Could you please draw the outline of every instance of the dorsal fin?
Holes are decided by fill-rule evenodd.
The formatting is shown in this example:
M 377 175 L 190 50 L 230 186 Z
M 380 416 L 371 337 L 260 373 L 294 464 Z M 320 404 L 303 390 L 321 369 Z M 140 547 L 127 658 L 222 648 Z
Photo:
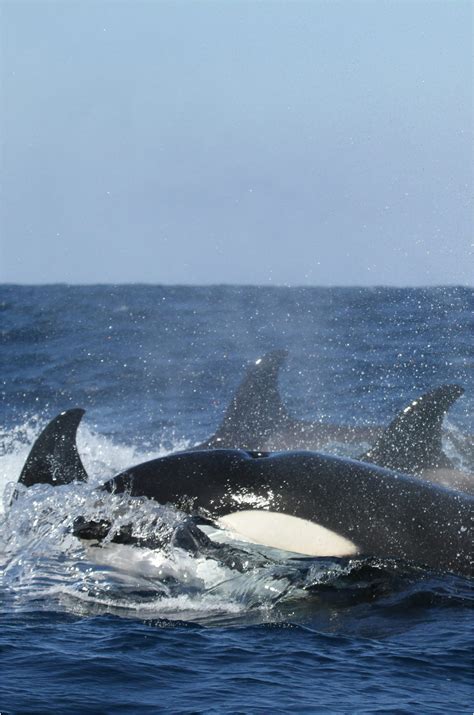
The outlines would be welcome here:
M 359 458 L 362 461 L 370 462 L 384 467 L 416 475 L 427 469 L 450 468 L 452 464 L 442 449 L 442 423 L 444 415 L 453 403 L 464 393 L 464 389 L 454 384 L 445 384 L 431 391 L 414 400 L 397 415 L 371 449 Z
M 286 359 L 288 354 L 286 350 L 276 350 L 266 354 L 250 365 L 227 410 L 220 426 L 214 436 L 209 439 L 205 446 L 250 449 L 260 449 L 264 443 L 266 437 L 271 436 L 280 425 L 291 419 L 288 414 L 281 400 L 278 387 L 278 380 L 279 372 Z
M 61 413 L 50 422 L 35 441 L 21 473 L 19 482 L 27 487 L 40 483 L 46 483 L 55 486 L 60 486 L 75 481 L 87 481 L 87 475 L 80 458 L 76 444 L 76 435 L 79 424 L 85 411 L 78 408 Z

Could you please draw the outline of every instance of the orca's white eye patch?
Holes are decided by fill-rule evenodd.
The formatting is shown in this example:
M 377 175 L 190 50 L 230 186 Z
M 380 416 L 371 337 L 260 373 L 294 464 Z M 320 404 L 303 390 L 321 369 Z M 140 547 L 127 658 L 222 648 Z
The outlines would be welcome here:
M 218 520 L 218 526 L 225 528 L 254 543 L 309 556 L 328 556 L 341 557 L 355 555 L 360 551 L 353 542 L 319 524 L 294 516 L 270 511 L 256 510 L 247 510 L 228 514 Z

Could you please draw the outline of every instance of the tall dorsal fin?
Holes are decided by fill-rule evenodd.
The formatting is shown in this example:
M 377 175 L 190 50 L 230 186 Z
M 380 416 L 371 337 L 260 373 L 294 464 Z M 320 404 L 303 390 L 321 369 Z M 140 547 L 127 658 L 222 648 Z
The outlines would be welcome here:
M 76 444 L 76 435 L 79 424 L 85 411 L 78 408 L 61 413 L 50 422 L 35 441 L 21 473 L 19 482 L 27 487 L 40 483 L 46 483 L 55 486 L 60 486 L 75 481 L 87 481 L 87 475 L 80 458 Z
M 391 469 L 417 475 L 426 469 L 449 468 L 453 466 L 442 448 L 442 423 L 444 415 L 453 403 L 464 393 L 464 389 L 454 384 L 447 384 L 439 387 L 414 400 L 397 415 L 371 449 L 358 459 Z
M 278 387 L 278 380 L 279 372 L 286 359 L 288 354 L 286 350 L 276 350 L 266 354 L 250 365 L 227 410 L 223 420 L 215 435 L 206 442 L 205 446 L 250 449 L 261 449 L 266 437 L 270 436 L 283 423 L 291 419 L 288 414 L 281 400 Z

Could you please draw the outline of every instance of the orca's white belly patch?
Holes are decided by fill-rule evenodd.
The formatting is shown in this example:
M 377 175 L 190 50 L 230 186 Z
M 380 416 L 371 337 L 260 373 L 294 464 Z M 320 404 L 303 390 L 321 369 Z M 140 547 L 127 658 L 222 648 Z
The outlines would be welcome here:
M 279 549 L 310 556 L 332 556 L 339 557 L 355 555 L 359 550 L 353 542 L 323 526 L 295 516 L 270 511 L 256 510 L 247 510 L 228 514 L 218 519 L 218 525 L 230 530 L 252 542 Z

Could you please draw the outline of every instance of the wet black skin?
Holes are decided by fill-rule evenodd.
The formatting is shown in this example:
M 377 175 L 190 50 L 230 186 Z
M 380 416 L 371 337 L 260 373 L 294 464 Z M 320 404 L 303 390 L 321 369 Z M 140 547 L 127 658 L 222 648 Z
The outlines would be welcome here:
M 238 450 L 215 450 L 180 453 L 147 462 L 126 471 L 107 482 L 103 488 L 117 493 L 128 492 L 132 496 L 144 496 L 163 504 L 172 503 L 191 513 L 203 513 L 213 519 L 237 511 L 260 508 L 291 515 L 317 523 L 352 541 L 362 554 L 405 560 L 434 569 L 469 574 L 471 569 L 471 523 L 474 501 L 470 496 L 422 482 L 418 479 L 352 460 L 338 458 L 315 452 L 254 453 Z
M 338 458 L 315 452 L 264 453 L 230 449 L 178 453 L 137 465 L 108 481 L 101 490 L 146 497 L 162 504 L 172 503 L 189 515 L 204 515 L 211 519 L 242 510 L 264 509 L 301 518 L 323 526 L 350 540 L 363 555 L 404 560 L 433 569 L 464 574 L 470 574 L 472 546 L 471 528 L 474 500 L 470 495 L 445 488 L 364 462 Z M 34 444 L 20 476 L 19 483 L 25 487 L 45 483 L 56 487 L 75 481 L 87 481 L 87 476 L 77 451 L 75 436 L 84 410 L 74 409 L 60 414 L 49 423 Z M 102 529 L 101 524 L 81 525 L 86 529 Z

